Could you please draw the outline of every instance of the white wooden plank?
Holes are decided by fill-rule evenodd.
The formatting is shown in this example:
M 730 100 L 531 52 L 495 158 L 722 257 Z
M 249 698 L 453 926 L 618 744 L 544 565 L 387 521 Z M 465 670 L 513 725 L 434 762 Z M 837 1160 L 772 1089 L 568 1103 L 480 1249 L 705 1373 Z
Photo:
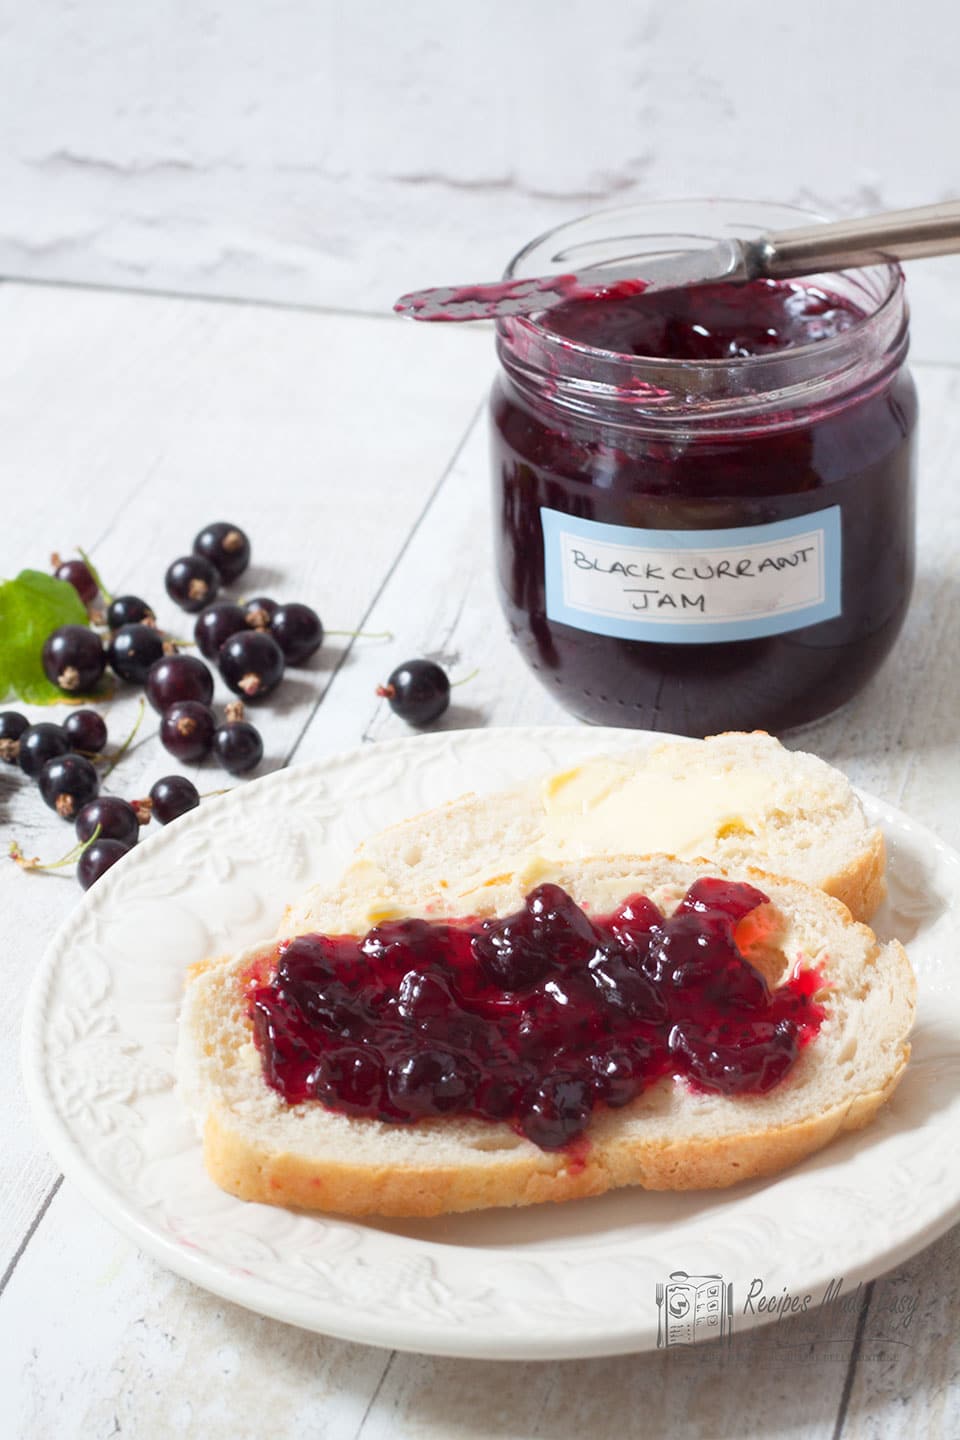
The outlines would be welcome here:
M 858 1362 L 841 1432 L 843 1440 L 900 1440 L 904 1436 L 922 1436 L 934 1440 L 954 1440 L 960 1429 L 960 1227 L 898 1270 L 875 1283 L 865 1321 Z
M 444 664 L 454 682 L 477 671 L 461 688 L 454 689 L 450 709 L 433 728 L 534 724 L 573 725 L 577 723 L 533 677 L 509 639 L 496 596 L 493 575 L 486 418 L 481 414 L 424 519 L 363 625 L 372 631 L 392 630 L 394 640 L 382 645 L 356 643 L 337 683 L 336 703 L 322 725 L 312 724 L 297 747 L 296 760 L 314 759 L 347 746 L 359 726 L 363 740 L 369 742 L 413 733 L 374 692 L 397 663 L 419 656 L 434 658 Z
M 344 1440 L 355 1435 L 390 1359 L 389 1352 L 327 1339 L 266 1319 L 201 1291 L 145 1258 L 82 1200 L 68 1184 L 58 1192 L 23 1266 L 17 1270 L 4 1297 L 3 1343 L 0 1347 L 0 1387 L 4 1396 L 0 1433 L 12 1440 L 105 1440 L 114 1435 L 160 1440 L 173 1436 L 234 1440 L 239 1436 L 307 1437 L 311 1440 Z
M 760 1343 L 747 1335 L 713 1349 L 558 1363 L 469 1363 L 396 1354 L 357 1440 L 514 1440 L 622 1440 L 636 1436 L 664 1436 L 674 1440 L 727 1440 L 785 1435 L 804 1440 L 832 1440 L 846 1365 L 843 1356 L 814 1366 L 806 1363 L 805 1347 L 794 1348 L 800 1335 L 794 1322 L 782 1322 Z
M 44 569 L 51 549 L 89 548 L 113 593 L 142 592 L 174 635 L 191 637 L 193 621 L 166 599 L 163 572 L 206 521 L 226 517 L 244 525 L 253 540 L 254 561 L 235 593 L 267 593 L 313 603 L 331 628 L 354 629 L 468 427 L 491 365 L 487 340 L 460 326 L 432 333 L 394 319 L 373 320 L 147 297 L 5 285 L 0 290 L 0 485 L 14 520 L 0 531 L 0 576 L 29 564 Z M 69 874 L 23 875 L 0 853 L 0 908 L 11 943 L 6 960 L 6 1004 L 0 1022 L 0 1083 L 7 1098 L 0 1156 L 0 1274 L 56 1173 L 35 1140 L 20 1095 L 16 1056 L 19 1011 L 36 961 L 56 925 L 69 914 L 80 893 Z M 335 638 L 307 668 L 293 672 L 255 717 L 263 732 L 267 754 L 259 774 L 282 763 L 325 691 L 345 642 Z M 27 853 L 56 859 L 72 842 L 72 831 L 43 805 L 34 787 L 16 770 L 0 765 L 0 845 L 16 837 Z M 158 775 L 186 770 L 204 792 L 233 782 L 211 762 L 194 768 L 177 765 L 156 740 L 156 716 L 148 710 L 140 741 L 107 783 L 116 794 L 143 795 Z M 135 692 L 124 687 L 106 710 L 113 740 L 128 732 L 135 713 Z M 66 711 L 27 709 L 33 717 L 60 718 Z M 230 697 L 218 680 L 218 702 Z
M 960 446 L 960 370 L 946 367 L 921 369 L 918 376 L 921 400 L 920 482 L 918 500 L 918 570 L 914 596 L 904 629 L 890 657 L 870 685 L 840 713 L 809 728 L 795 740 L 843 767 L 857 783 L 909 811 L 914 818 L 931 826 L 953 845 L 960 845 L 960 812 L 952 801 L 960 781 L 960 547 L 960 496 L 957 489 L 956 455 Z

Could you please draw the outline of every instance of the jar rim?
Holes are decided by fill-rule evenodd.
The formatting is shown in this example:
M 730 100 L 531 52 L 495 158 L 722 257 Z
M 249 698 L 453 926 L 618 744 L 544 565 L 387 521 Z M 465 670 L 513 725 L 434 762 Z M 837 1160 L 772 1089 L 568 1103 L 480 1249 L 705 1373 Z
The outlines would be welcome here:
M 687 371 L 693 368 L 716 372 L 777 365 L 787 355 L 801 361 L 814 353 L 824 361 L 849 349 L 850 337 L 858 336 L 874 323 L 881 326 L 904 292 L 904 274 L 896 261 L 849 271 L 825 272 L 823 276 L 801 277 L 809 283 L 829 275 L 871 274 L 885 277 L 884 289 L 878 301 L 838 335 L 759 355 L 696 360 L 629 354 L 558 335 L 529 316 L 518 316 L 496 323 L 501 333 L 527 333 L 542 344 L 589 357 L 602 357 L 605 363 L 623 362 L 627 366 L 654 365 L 665 373 Z M 768 208 L 801 221 L 826 221 L 831 217 L 800 206 L 730 197 L 684 198 L 673 200 L 644 201 L 587 212 L 541 233 L 526 243 L 510 260 L 502 275 L 505 280 L 524 278 L 520 266 L 539 247 L 587 222 L 669 210 L 693 212 L 698 207 L 726 206 Z M 674 239 L 716 240 L 722 236 L 703 232 L 675 234 Z M 563 251 L 556 256 L 556 274 L 570 269 L 569 257 Z M 549 274 L 555 271 L 537 264 L 531 274 Z M 647 238 L 656 238 L 658 232 L 652 231 Z

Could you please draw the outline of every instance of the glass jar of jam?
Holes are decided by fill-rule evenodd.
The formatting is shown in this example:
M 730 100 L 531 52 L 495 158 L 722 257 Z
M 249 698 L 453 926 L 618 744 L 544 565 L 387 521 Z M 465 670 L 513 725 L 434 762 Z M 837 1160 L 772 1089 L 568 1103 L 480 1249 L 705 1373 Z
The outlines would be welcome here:
M 916 393 L 907 368 L 908 316 L 899 267 L 880 266 L 786 282 L 761 281 L 565 302 L 540 316 L 499 320 L 497 343 L 501 366 L 491 403 L 497 570 L 502 601 L 513 635 L 530 666 L 568 709 L 585 721 L 701 735 L 727 729 L 765 728 L 775 733 L 821 718 L 851 698 L 877 670 L 901 629 L 913 582 Z M 645 255 L 795 227 L 812 217 L 791 207 L 741 202 L 692 201 L 608 211 L 565 225 L 527 246 L 509 266 L 509 278 L 568 271 L 636 255 L 639 277 Z

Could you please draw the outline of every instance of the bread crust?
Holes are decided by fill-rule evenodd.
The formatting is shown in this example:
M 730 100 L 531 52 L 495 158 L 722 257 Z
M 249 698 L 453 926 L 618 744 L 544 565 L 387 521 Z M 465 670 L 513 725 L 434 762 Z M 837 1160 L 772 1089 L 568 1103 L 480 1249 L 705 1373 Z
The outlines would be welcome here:
M 547 1152 L 507 1159 L 496 1166 L 447 1165 L 407 1167 L 326 1163 L 253 1145 L 229 1125 L 219 1110 L 210 1111 L 204 1130 L 204 1160 L 210 1177 L 224 1190 L 242 1200 L 346 1215 L 421 1218 L 493 1207 L 515 1207 L 597 1196 L 615 1188 L 633 1186 L 653 1191 L 719 1189 L 786 1170 L 829 1143 L 840 1133 L 865 1127 L 896 1088 L 909 1058 L 910 1046 L 905 1044 L 899 1063 L 884 1087 L 802 1122 L 707 1140 L 643 1143 L 626 1140 L 595 1143 L 577 1157 Z
M 887 892 L 886 877 L 886 848 L 883 832 L 876 828 L 867 836 L 867 848 L 840 872 L 824 881 L 822 887 L 825 892 L 845 904 L 856 921 L 869 921 L 884 900 Z

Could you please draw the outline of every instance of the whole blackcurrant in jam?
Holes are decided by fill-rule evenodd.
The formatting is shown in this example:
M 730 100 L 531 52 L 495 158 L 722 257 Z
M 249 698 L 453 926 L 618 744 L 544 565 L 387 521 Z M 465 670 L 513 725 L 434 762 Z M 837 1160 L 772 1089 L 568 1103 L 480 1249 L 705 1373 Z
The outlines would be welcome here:
M 243 607 L 246 626 L 251 629 L 262 630 L 269 628 L 272 618 L 280 607 L 277 601 L 265 596 L 256 596 L 246 601 Z
M 112 632 L 126 625 L 139 623 L 154 624 L 156 619 L 153 609 L 140 597 L 133 595 L 123 595 L 112 600 L 107 610 L 106 618 L 108 627 Z
M 99 779 L 93 763 L 84 756 L 72 753 L 49 759 L 39 773 L 39 787 L 45 803 L 64 819 L 73 820 L 81 808 L 96 797 L 99 787 Z
M 27 718 L 18 712 L 12 711 L 0 712 L 0 759 L 6 763 L 13 764 L 17 763 L 20 751 L 20 738 L 29 727 L 30 723 Z
M 128 802 L 119 797 L 102 795 L 82 806 L 76 815 L 75 830 L 79 841 L 87 842 L 99 828 L 98 838 L 111 839 L 120 842 L 129 848 L 136 844 L 139 837 L 140 821 L 136 811 Z
M 316 611 L 301 602 L 280 605 L 272 616 L 268 630 L 280 647 L 288 664 L 301 665 L 322 646 L 324 634 L 323 625 Z
M 213 739 L 213 750 L 215 757 L 229 774 L 244 774 L 255 768 L 263 757 L 263 741 L 257 729 L 243 718 L 243 706 L 238 702 L 231 702 L 226 711 L 226 722 L 216 730 Z
M 69 742 L 61 726 L 48 722 L 39 722 L 30 726 L 20 735 L 18 759 L 21 770 L 31 778 L 36 778 L 49 760 L 65 754 L 69 748 Z
M 241 607 L 229 601 L 219 601 L 207 607 L 199 614 L 195 623 L 194 637 L 200 651 L 207 659 L 216 660 L 223 644 L 233 635 L 247 628 L 246 614 Z
M 385 686 L 378 687 L 376 693 L 386 698 L 396 714 L 413 725 L 424 726 L 439 718 L 449 706 L 450 682 L 441 666 L 430 660 L 415 659 L 398 666 L 391 674 Z
M 106 658 L 100 637 L 85 625 L 65 625 L 54 630 L 43 644 L 42 661 L 45 674 L 49 680 L 67 693 L 92 690 L 98 683 L 106 666 Z
M 160 739 L 165 748 L 179 760 L 185 763 L 193 763 L 202 759 L 209 753 L 213 740 L 216 723 L 212 710 L 205 704 L 189 700 L 173 704 L 163 714 L 160 729 Z
M 220 671 L 229 688 L 251 702 L 263 699 L 276 688 L 283 676 L 285 663 L 282 650 L 270 634 L 262 631 L 252 630 L 230 637 L 221 648 L 219 659 Z
M 91 755 L 99 755 L 104 751 L 108 738 L 107 726 L 102 716 L 94 710 L 82 709 L 71 712 L 63 722 L 63 729 L 71 750 Z
M 587 1057 L 587 1064 L 592 1073 L 592 1083 L 596 1096 L 612 1108 L 618 1108 L 634 1099 L 643 1088 L 643 1079 L 635 1073 L 637 1048 L 635 1043 L 633 1053 L 625 1048 L 614 1045 L 610 1048 Z
M 387 1088 L 390 1099 L 397 1109 L 413 1118 L 438 1115 L 466 1108 L 479 1080 L 475 1068 L 470 1061 L 455 1052 L 437 1048 L 429 1048 L 403 1058 L 394 1063 L 387 1073 Z
M 585 1129 L 589 1121 L 594 1101 L 593 1089 L 584 1079 L 558 1072 L 543 1079 L 528 1098 L 521 1114 L 521 1126 L 525 1135 L 543 1150 L 560 1149 Z
M 80 559 L 61 561 L 59 556 L 53 556 L 51 562 L 54 567 L 54 574 L 56 578 L 71 584 L 85 605 L 90 605 L 96 598 L 99 587 L 86 563 Z
M 108 838 L 98 838 L 82 854 L 77 864 L 77 879 L 84 890 L 88 889 L 105 874 L 107 870 L 128 852 L 129 848 L 119 840 Z
M 183 609 L 190 613 L 197 613 L 215 600 L 220 584 L 220 574 L 210 561 L 199 555 L 179 557 L 168 567 L 165 577 L 165 587 L 170 598 Z
M 119 677 L 131 683 L 142 684 L 146 681 L 151 666 L 164 655 L 164 640 L 155 627 L 142 623 L 125 625 L 112 636 L 108 648 L 108 658 L 110 666 Z
M 189 655 L 175 654 L 162 657 L 151 666 L 146 683 L 146 695 L 152 707 L 161 714 L 174 704 L 183 701 L 196 701 L 208 706 L 213 698 L 214 684 L 213 677 L 207 666 L 199 658 Z
M 202 557 L 214 565 L 223 583 L 228 583 L 237 578 L 247 567 L 250 561 L 251 549 L 249 539 L 240 528 L 227 522 L 217 522 L 205 527 L 194 539 L 193 548 L 194 554 Z
M 159 779 L 152 787 L 149 794 L 153 814 L 161 824 L 166 825 L 199 805 L 200 801 L 199 793 L 190 780 L 182 776 L 172 775 Z

